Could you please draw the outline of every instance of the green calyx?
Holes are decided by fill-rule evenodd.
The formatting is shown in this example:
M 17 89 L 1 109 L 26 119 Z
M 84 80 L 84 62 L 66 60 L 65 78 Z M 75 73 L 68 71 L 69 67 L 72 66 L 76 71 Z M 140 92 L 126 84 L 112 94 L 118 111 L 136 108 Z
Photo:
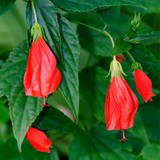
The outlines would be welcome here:
M 39 24 L 37 23 L 36 23 L 32 26 L 31 31 L 31 37 L 33 38 L 32 41 L 33 43 L 33 41 L 37 42 L 38 38 L 40 37 L 46 41 L 47 41 L 44 31 L 43 27 Z
M 141 63 L 137 62 L 133 62 L 135 63 L 132 63 L 131 68 L 132 71 L 137 70 L 143 70 L 142 65 L 141 67 Z

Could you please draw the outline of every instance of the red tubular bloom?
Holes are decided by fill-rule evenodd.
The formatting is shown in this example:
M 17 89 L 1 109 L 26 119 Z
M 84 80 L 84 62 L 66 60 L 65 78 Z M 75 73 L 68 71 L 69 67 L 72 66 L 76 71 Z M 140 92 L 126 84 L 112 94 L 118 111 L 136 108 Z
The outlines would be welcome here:
M 111 81 L 107 94 L 105 104 L 105 112 L 106 126 L 107 130 L 112 130 L 116 129 L 117 130 L 121 130 L 123 134 L 123 138 L 119 141 L 123 141 L 128 140 L 125 136 L 124 131 L 129 128 L 133 127 L 135 115 L 138 108 L 138 100 L 137 98 L 125 80 L 122 76 L 122 74 L 126 75 L 125 74 L 122 69 L 121 65 L 116 59 L 114 55 L 114 58 L 112 62 L 111 62 L 109 74 L 111 71 Z
M 155 96 L 152 91 L 152 83 L 148 76 L 142 71 L 138 70 L 135 70 L 134 76 L 136 84 L 137 89 L 140 94 L 144 99 L 146 103 L 149 99 L 149 101 L 153 101 L 152 100 L 151 96 Z
M 30 95 L 36 97 L 43 97 L 45 99 L 50 93 L 55 92 L 61 80 L 61 74 L 57 67 L 56 66 L 56 59 L 54 55 L 48 46 L 45 42 L 40 36 L 37 41 L 37 42 L 34 41 L 30 50 L 27 66 L 24 78 L 24 83 L 25 91 L 26 95 Z M 46 106 L 45 101 L 44 103 L 42 106 Z
M 121 76 L 121 80 L 120 81 L 117 77 L 113 77 L 113 79 L 110 84 L 107 94 L 105 104 L 105 112 L 106 124 L 107 130 L 115 130 L 113 129 L 120 130 L 124 130 L 133 127 L 135 115 L 138 108 L 138 100 L 137 98 L 125 80 Z
M 37 129 L 30 127 L 27 133 L 26 134 L 25 138 L 26 136 L 26 138 L 35 149 L 42 152 L 46 152 L 50 153 L 49 147 L 50 148 L 52 148 L 52 143 L 48 137 L 41 131 Z

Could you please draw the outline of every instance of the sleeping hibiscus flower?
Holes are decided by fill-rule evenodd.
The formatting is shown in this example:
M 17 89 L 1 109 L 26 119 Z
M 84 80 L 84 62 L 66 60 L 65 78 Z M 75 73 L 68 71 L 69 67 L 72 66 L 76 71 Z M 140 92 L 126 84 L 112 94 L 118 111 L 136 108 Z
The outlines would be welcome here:
M 26 95 L 30 95 L 36 97 L 43 97 L 44 99 L 44 104 L 40 106 L 50 106 L 45 103 L 45 101 L 46 97 L 53 92 L 55 92 L 61 80 L 61 74 L 59 70 L 56 66 L 57 61 L 54 55 L 46 43 L 41 37 L 42 37 L 42 28 L 39 24 L 35 24 L 32 28 L 32 33 L 31 31 L 33 37 L 33 41 L 29 54 L 28 61 L 25 74 L 24 77 L 24 81 L 25 93 Z M 34 33 L 35 27 L 37 29 L 38 27 L 38 30 L 36 33 L 36 35 L 34 35 Z M 38 31 L 41 32 L 38 34 L 37 35 Z
M 112 62 L 111 62 L 109 74 L 111 71 L 111 80 L 109 88 L 107 94 L 105 104 L 105 112 L 106 126 L 107 130 L 112 130 L 116 129 L 117 130 L 121 130 L 123 133 L 123 138 L 119 140 L 122 141 L 128 140 L 125 136 L 124 131 L 129 128 L 133 127 L 135 115 L 138 107 L 138 100 L 137 98 L 125 80 L 122 75 L 122 74 L 126 75 L 125 74 L 122 69 L 121 65 L 116 59 L 114 55 L 114 58 Z
M 152 82 L 149 78 L 143 71 L 143 69 L 140 63 L 138 62 L 134 62 L 133 64 L 132 62 L 131 68 L 133 72 L 134 77 L 135 79 L 136 87 L 141 96 L 144 98 L 145 102 L 149 101 L 153 101 L 152 100 L 151 96 L 155 96 L 152 91 Z
M 153 101 L 152 100 L 151 96 L 155 96 L 152 91 L 152 82 L 146 74 L 141 70 L 135 70 L 134 72 L 134 76 L 136 84 L 137 89 L 141 96 L 144 98 L 145 102 L 149 101 Z
M 39 151 L 44 152 L 50 153 L 50 148 L 52 148 L 52 143 L 48 137 L 41 131 L 35 128 L 29 127 L 29 130 L 27 132 L 25 138 L 26 136 L 26 138 L 35 149 Z

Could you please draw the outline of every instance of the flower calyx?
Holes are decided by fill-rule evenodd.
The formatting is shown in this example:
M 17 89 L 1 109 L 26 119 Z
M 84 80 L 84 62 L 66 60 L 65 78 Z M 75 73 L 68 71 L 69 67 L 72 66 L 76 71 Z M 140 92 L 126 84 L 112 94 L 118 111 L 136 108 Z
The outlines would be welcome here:
M 132 62 L 131 69 L 134 76 L 135 70 L 141 70 L 139 71 L 143 70 L 141 63 L 137 62 L 134 62 L 133 64 Z
M 46 41 L 47 41 L 43 27 L 39 24 L 37 23 L 36 23 L 32 26 L 31 31 L 31 37 L 33 38 L 32 41 L 33 43 L 33 41 L 37 42 L 38 38 L 40 37 Z
M 117 77 L 120 81 L 122 76 L 122 78 L 123 78 L 122 74 L 126 76 L 127 76 L 124 72 L 120 63 L 120 62 L 117 61 L 115 56 L 114 55 L 113 59 L 110 64 L 110 69 L 108 75 L 105 77 L 108 77 L 111 72 L 111 82 L 114 76 L 116 78 Z

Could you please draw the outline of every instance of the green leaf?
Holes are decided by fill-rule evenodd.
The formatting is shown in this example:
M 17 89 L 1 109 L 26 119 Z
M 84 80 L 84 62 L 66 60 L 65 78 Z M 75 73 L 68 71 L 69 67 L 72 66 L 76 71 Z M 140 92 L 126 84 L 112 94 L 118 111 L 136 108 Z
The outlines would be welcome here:
M 104 160 L 108 159 L 127 160 L 135 160 L 136 158 L 128 152 L 123 150 L 124 149 L 129 148 L 129 146 L 128 144 L 119 142 L 115 137 L 115 133 L 116 135 L 117 131 L 106 131 L 106 130 L 105 126 L 99 126 L 95 128 L 90 132 L 90 135 L 82 136 L 77 136 L 73 141 L 70 147 L 69 156 L 70 156 L 70 160 L 94 160 Z
M 79 78 L 80 76 L 80 93 L 83 98 L 88 106 L 90 107 L 97 119 L 102 121 L 105 123 L 104 111 L 105 103 L 105 99 L 110 82 L 110 79 L 105 77 L 108 73 L 107 71 L 100 67 L 90 67 L 85 69 L 80 73 Z
M 79 88 L 78 69 L 80 53 L 80 48 L 78 38 L 76 34 L 75 30 L 72 26 L 68 20 L 63 17 L 60 17 L 59 22 L 61 35 L 62 41 L 62 45 L 61 43 L 63 58 L 64 56 L 63 62 L 65 69 L 61 68 L 62 78 L 61 82 L 59 87 L 62 93 L 70 107 L 75 117 L 76 121 L 76 123 L 78 123 L 79 105 Z
M 148 14 L 159 13 L 160 11 L 160 9 L 159 0 L 151 0 L 153 1 L 147 0 L 136 0 L 143 5 L 146 9 L 145 11 L 143 8 L 129 6 L 125 7 L 128 11 L 133 13 L 135 10 L 138 14 L 138 12 Z
M 42 130 L 56 131 L 61 133 L 76 134 L 76 135 L 80 134 L 84 134 L 84 132 L 74 123 L 65 115 L 63 114 L 64 113 L 53 107 L 49 107 L 51 108 L 44 108 L 40 115 L 37 118 L 33 125 L 34 126 L 39 129 Z
M 110 25 L 119 17 L 120 13 L 120 8 L 118 7 L 110 7 L 104 10 L 99 11 L 97 12 L 99 16 L 105 25 L 106 26 Z
M 143 10 L 143 12 L 152 13 L 159 13 L 160 12 L 160 8 L 159 1 L 157 0 L 152 0 L 152 4 L 151 2 L 150 4 L 151 1 L 147 0 L 138 0 L 139 3 L 143 4 L 143 7 L 144 5 L 147 10 Z
M 142 140 L 147 144 L 149 144 L 149 139 L 148 139 L 146 131 L 140 116 L 138 112 L 139 111 L 137 111 L 134 121 L 134 126 L 131 128 L 127 130 L 136 136 L 136 137 Z
M 5 103 L 5 99 L 1 97 L 0 100 L 0 122 L 7 122 L 9 119 L 9 112 L 6 105 L 3 103 Z
M 141 63 L 142 66 L 144 71 L 145 71 L 149 74 L 146 75 L 153 81 L 159 83 L 160 79 L 160 65 L 158 61 L 150 52 L 143 44 L 133 44 L 133 46 L 131 50 L 130 51 L 130 52 L 136 61 Z
M 61 63 L 62 66 L 63 64 L 62 59 L 63 61 L 63 59 L 61 51 L 61 40 L 60 35 L 59 26 L 57 18 L 57 12 L 55 7 L 53 3 L 50 2 L 50 0 L 33 0 L 36 12 L 37 18 L 38 23 L 43 27 L 45 34 L 47 38 L 47 43 L 48 43 L 50 47 L 53 52 L 57 56 Z M 34 25 L 35 21 L 33 12 L 31 4 L 31 2 L 30 0 L 27 6 L 26 13 L 26 18 L 28 29 L 31 30 L 31 27 Z
M 15 86 L 18 86 L 19 82 L 22 81 L 23 77 L 26 67 L 29 51 L 28 47 L 27 46 L 27 41 L 22 41 L 19 46 L 18 46 L 11 52 L 9 57 L 3 65 L 0 71 L 0 96 L 1 98 L 4 94 L 5 95 L 9 98 L 11 90 L 15 88 Z
M 155 32 L 145 34 L 139 35 L 129 41 L 137 41 L 142 43 L 146 45 L 152 44 L 155 43 L 160 43 L 160 31 L 153 31 Z
M 124 41 L 123 38 L 119 37 L 121 38 L 118 38 L 116 39 L 115 44 L 112 55 L 114 56 L 115 55 L 123 55 L 121 54 L 128 51 L 132 48 L 131 45 L 129 43 Z
M 56 6 L 63 9 L 68 11 L 79 12 L 85 12 L 101 8 L 107 8 L 113 6 L 130 5 L 136 6 L 143 7 L 142 5 L 135 0 L 130 0 L 126 1 L 122 0 L 117 0 L 113 2 L 113 1 L 94 0 L 90 1 L 82 0 L 77 1 L 77 0 L 68 1 L 70 0 L 58 0 L 60 1 L 55 0 L 51 0 Z
M 7 60 L 4 64 L 0 72 L 0 96 L 6 95 L 9 98 L 10 115 L 12 122 L 13 128 L 13 132 L 16 139 L 17 139 L 18 145 L 19 150 L 21 150 L 21 145 L 28 129 L 29 127 L 36 118 L 42 109 L 38 106 L 43 103 L 42 99 L 29 96 L 26 96 L 25 93 L 23 83 L 23 78 L 26 67 L 29 50 L 27 47 L 27 42 L 23 40 L 20 45 L 15 48 L 10 54 L 9 58 Z
M 152 159 L 156 160 L 159 160 L 160 158 L 160 145 L 152 144 L 151 145 L 145 146 L 142 150 L 141 154 L 144 159 L 145 160 L 154 160 Z
M 37 160 L 59 160 L 58 154 L 55 148 L 51 148 L 50 151 L 52 152 L 48 153 L 40 152 L 33 148 L 27 140 L 25 140 L 23 145 L 22 146 L 23 151 L 21 152 L 22 153 L 18 152 L 18 150 L 15 139 L 12 138 L 8 140 L 7 143 L 1 146 L 0 159 L 4 159 L 4 156 L 6 160 L 25 160 L 29 159 L 34 160 L 32 159 Z
M 159 137 L 160 133 L 159 126 L 160 125 L 159 120 L 158 122 L 160 110 L 157 105 L 159 100 L 159 97 L 158 96 L 156 97 L 158 101 L 155 101 L 155 98 L 154 100 L 151 104 L 147 106 L 145 104 L 144 106 L 139 108 L 139 113 L 143 122 L 143 123 L 145 127 L 145 129 L 147 133 L 147 135 L 151 143 L 155 143 L 159 144 L 160 142 L 160 135 Z M 155 103 L 156 106 L 150 105 L 154 103 Z
M 0 3 L 0 15 L 5 13 L 5 12 L 11 8 L 15 1 L 16 0 L 1 0 Z

